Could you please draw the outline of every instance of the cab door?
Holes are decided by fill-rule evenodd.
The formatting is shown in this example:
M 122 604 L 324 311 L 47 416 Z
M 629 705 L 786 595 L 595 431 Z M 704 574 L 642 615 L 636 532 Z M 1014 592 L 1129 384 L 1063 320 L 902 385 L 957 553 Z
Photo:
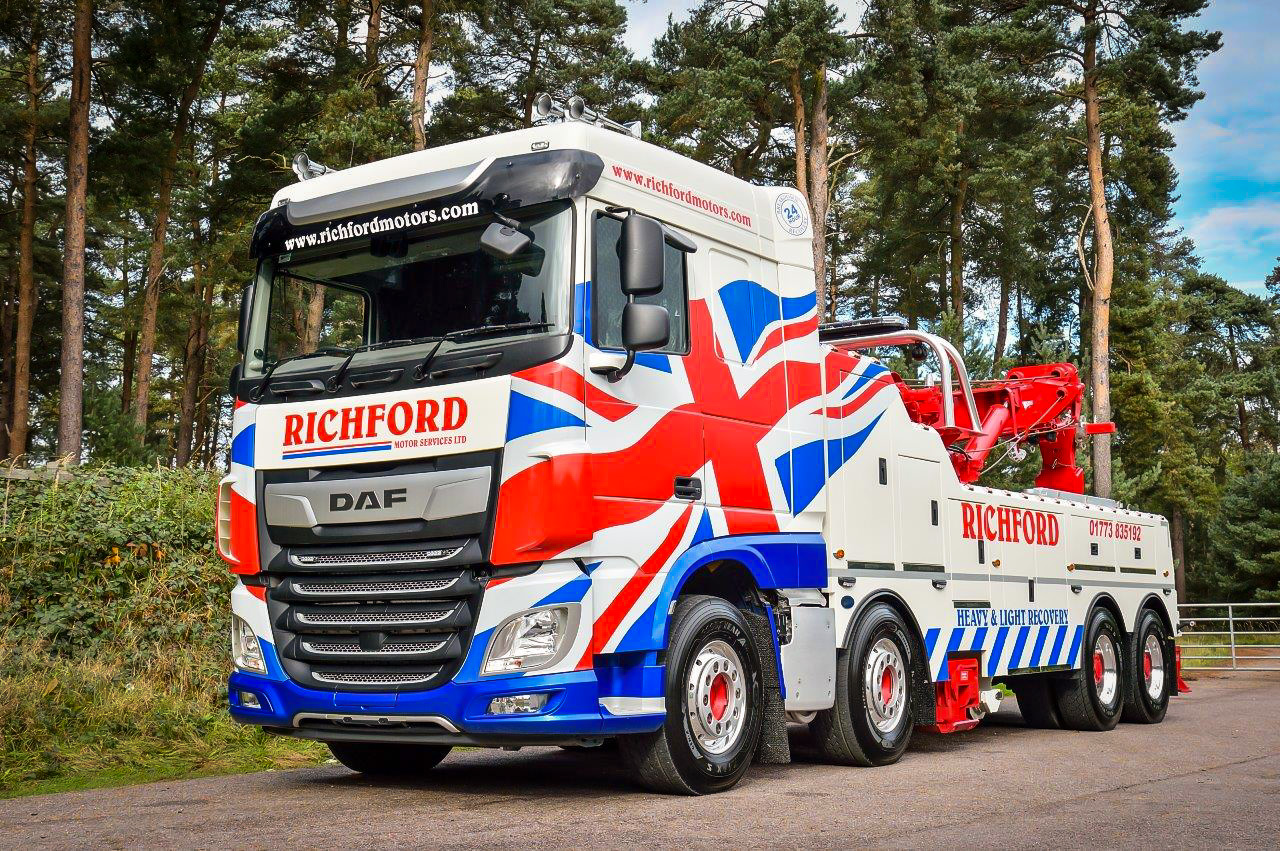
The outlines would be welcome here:
M 621 318 L 626 299 L 621 290 L 619 248 L 622 220 L 595 201 L 588 205 L 587 223 L 588 281 L 582 293 L 586 358 L 584 371 L 592 486 L 597 499 L 597 510 L 604 512 L 600 525 L 616 525 L 616 521 L 652 512 L 660 502 L 702 503 L 700 472 L 705 460 L 699 411 L 689 384 L 696 346 L 707 344 L 692 338 L 689 319 L 690 272 L 697 261 L 666 245 L 663 291 L 636 300 L 666 307 L 670 321 L 669 344 L 660 350 L 639 353 L 630 372 L 615 383 L 589 369 L 600 353 L 612 353 L 622 362 Z

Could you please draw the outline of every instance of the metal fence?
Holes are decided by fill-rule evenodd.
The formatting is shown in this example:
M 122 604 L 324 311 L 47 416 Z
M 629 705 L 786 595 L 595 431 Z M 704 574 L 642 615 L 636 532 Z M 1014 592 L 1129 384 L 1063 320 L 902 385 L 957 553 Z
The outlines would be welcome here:
M 1280 671 L 1280 602 L 1274 603 L 1199 603 L 1178 605 L 1182 634 L 1177 641 L 1182 648 L 1183 670 L 1241 670 Z

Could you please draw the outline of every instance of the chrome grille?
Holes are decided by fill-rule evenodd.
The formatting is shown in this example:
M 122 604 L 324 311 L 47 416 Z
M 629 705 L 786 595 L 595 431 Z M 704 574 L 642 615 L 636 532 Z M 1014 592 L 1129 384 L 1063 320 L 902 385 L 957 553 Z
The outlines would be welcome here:
M 460 545 L 456 547 L 433 549 L 421 549 L 401 551 L 349 554 L 304 554 L 294 553 L 289 556 L 294 563 L 303 566 L 355 566 L 379 564 L 408 564 L 443 560 L 455 556 L 463 549 Z
M 441 611 L 413 612 L 300 612 L 295 615 L 299 622 L 313 625 L 356 626 L 368 623 L 433 623 L 446 619 L 452 612 L 448 610 Z
M 354 641 L 309 641 L 302 641 L 302 648 L 309 652 L 321 654 L 348 654 L 357 653 L 382 654 L 418 654 L 434 652 L 445 645 L 445 640 L 414 642 L 401 642 L 389 643 L 376 650 L 369 651 L 363 650 L 360 644 Z
M 377 594 L 382 593 L 400 593 L 418 591 L 433 591 L 442 590 L 454 585 L 459 581 L 457 576 L 442 578 L 407 581 L 322 583 L 314 582 L 295 582 L 293 587 L 301 593 L 313 595 Z
M 362 685 L 402 685 L 427 683 L 436 677 L 438 672 L 419 673 L 335 672 L 325 672 L 315 671 L 312 675 L 316 680 L 337 684 Z

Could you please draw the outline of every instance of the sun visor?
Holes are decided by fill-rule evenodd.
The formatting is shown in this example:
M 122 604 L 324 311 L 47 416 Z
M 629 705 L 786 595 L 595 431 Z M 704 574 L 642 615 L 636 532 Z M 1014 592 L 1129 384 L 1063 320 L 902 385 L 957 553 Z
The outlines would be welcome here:
M 305 225 L 341 217 L 350 217 L 374 210 L 390 207 L 398 207 L 459 192 L 476 181 L 493 160 L 487 159 L 479 162 L 424 174 L 415 174 L 371 184 L 356 186 L 308 199 L 292 200 L 286 205 L 286 214 L 290 225 Z

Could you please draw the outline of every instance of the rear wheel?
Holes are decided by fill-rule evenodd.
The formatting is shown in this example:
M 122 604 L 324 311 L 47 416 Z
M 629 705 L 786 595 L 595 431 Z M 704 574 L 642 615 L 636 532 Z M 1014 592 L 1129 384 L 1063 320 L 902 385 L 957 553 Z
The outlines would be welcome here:
M 673 618 L 665 679 L 666 715 L 662 728 L 652 733 L 618 737 L 620 750 L 640 782 L 654 791 L 681 794 L 704 794 L 725 791 L 735 785 L 748 770 L 761 735 L 763 712 L 763 689 L 759 656 L 743 613 L 722 598 L 694 595 L 680 599 Z
M 1091 614 L 1086 625 L 1084 640 L 1085 655 L 1080 669 L 1066 677 L 1052 680 L 1058 709 L 1064 728 L 1088 731 L 1103 731 L 1113 729 L 1119 721 L 1123 705 L 1127 677 L 1123 637 L 1115 617 L 1105 608 L 1097 608 Z
M 1057 707 L 1053 688 L 1048 678 L 1042 675 L 1028 675 L 1009 679 L 1008 683 L 1015 695 L 1022 716 L 1029 727 L 1044 729 L 1060 729 L 1063 725 Z
M 1173 680 L 1171 661 L 1167 653 L 1167 636 L 1163 623 L 1157 613 L 1149 608 L 1140 614 L 1128 648 L 1128 669 L 1134 672 L 1130 678 L 1123 713 L 1123 720 L 1136 723 L 1161 723 L 1167 711 Z
M 439 764 L 451 750 L 451 746 L 406 743 L 356 742 L 331 742 L 327 744 L 336 759 L 349 769 L 371 776 L 394 777 L 412 777 L 422 774 Z
M 901 616 L 888 604 L 874 604 L 862 615 L 854 629 L 847 652 L 838 660 L 835 703 L 831 709 L 818 712 L 810 726 L 815 743 L 827 759 L 835 763 L 866 766 L 891 764 L 899 759 L 910 741 L 914 727 L 912 699 L 912 644 Z

